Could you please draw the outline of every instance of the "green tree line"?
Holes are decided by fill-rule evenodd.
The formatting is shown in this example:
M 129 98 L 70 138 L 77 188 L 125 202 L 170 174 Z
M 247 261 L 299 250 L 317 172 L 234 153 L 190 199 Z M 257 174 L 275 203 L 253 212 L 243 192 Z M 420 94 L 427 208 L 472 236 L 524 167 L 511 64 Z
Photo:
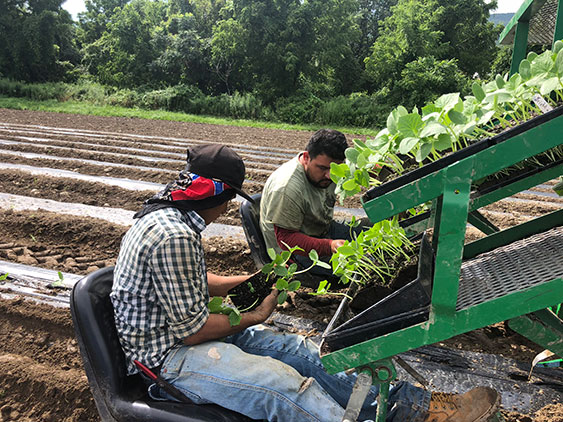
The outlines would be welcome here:
M 78 15 L 78 23 L 61 7 L 63 0 L 2 0 L 0 7 L 0 78 L 28 83 L 47 82 L 88 82 L 100 84 L 108 92 L 119 93 L 135 105 L 189 112 L 275 119 L 296 123 L 335 123 L 362 126 L 379 125 L 390 110 L 400 104 L 411 108 L 448 92 L 467 92 L 473 77 L 488 78 L 495 61 L 502 63 L 496 43 L 500 28 L 489 22 L 489 15 L 497 3 L 483 0 L 86 0 L 86 11 Z

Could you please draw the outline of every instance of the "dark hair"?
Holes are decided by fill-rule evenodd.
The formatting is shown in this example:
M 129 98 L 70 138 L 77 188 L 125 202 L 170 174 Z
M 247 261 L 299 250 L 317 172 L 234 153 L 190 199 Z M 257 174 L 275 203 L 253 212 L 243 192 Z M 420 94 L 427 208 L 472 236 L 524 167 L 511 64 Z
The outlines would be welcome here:
M 312 135 L 306 147 L 306 150 L 311 158 L 312 159 L 319 155 L 324 154 L 334 160 L 338 160 L 343 161 L 345 158 L 345 151 L 348 147 L 348 143 L 344 134 L 338 131 L 329 129 L 320 129 Z

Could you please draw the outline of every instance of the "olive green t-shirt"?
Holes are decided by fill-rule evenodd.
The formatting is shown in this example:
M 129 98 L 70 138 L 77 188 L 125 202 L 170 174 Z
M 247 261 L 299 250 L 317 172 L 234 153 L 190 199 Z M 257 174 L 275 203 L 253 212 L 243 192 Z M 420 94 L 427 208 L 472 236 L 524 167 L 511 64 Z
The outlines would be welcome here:
M 260 226 L 267 248 L 274 248 L 278 254 L 281 250 L 277 243 L 273 224 L 284 229 L 299 231 L 309 236 L 321 238 L 325 237 L 328 233 L 329 226 L 333 216 L 336 197 L 334 183 L 324 189 L 313 186 L 307 179 L 303 166 L 296 157 L 285 163 L 270 175 L 264 187 L 260 205 Z

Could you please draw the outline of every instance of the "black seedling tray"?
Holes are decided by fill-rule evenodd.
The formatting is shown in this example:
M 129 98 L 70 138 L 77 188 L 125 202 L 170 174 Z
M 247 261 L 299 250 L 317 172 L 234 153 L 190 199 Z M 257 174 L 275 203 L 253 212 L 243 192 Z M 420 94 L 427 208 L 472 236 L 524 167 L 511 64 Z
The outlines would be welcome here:
M 421 242 L 417 278 L 398 290 L 346 321 L 341 323 L 348 311 L 349 298 L 344 298 L 340 306 L 323 334 L 324 345 L 331 351 L 335 351 L 424 321 L 428 319 L 434 263 L 434 251 L 425 234 Z

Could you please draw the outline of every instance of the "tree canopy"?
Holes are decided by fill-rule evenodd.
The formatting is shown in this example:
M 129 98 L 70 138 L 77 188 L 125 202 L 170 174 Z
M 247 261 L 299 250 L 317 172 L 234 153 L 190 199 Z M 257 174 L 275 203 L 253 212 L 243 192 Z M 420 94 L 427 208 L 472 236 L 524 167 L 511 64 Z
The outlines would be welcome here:
M 265 104 L 274 104 L 285 98 L 299 98 L 315 104 L 342 96 L 372 95 L 393 105 L 403 100 L 411 105 L 451 90 L 463 90 L 473 76 L 486 77 L 497 55 L 496 39 L 500 30 L 487 20 L 496 3 L 483 0 L 86 0 L 86 9 L 75 23 L 61 7 L 62 0 L 5 0 L 0 6 L 0 35 L 5 42 L 0 46 L 0 76 L 31 82 L 69 80 L 79 76 L 105 85 L 136 90 L 159 89 L 180 85 L 195 87 L 206 95 L 252 94 Z

